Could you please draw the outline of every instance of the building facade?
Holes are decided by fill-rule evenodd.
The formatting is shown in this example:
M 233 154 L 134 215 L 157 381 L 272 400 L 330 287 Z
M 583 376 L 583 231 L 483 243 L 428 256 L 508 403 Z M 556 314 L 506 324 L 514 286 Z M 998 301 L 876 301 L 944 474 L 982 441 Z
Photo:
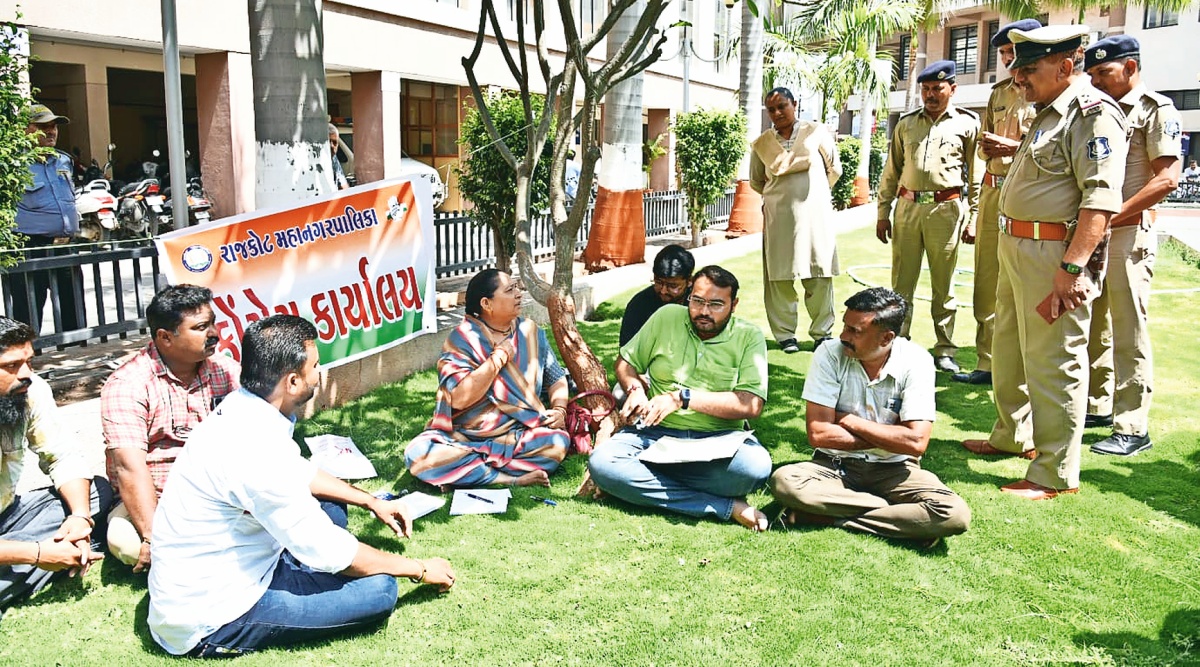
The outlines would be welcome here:
M 472 51 L 481 10 L 480 0 L 317 0 L 322 9 L 328 114 L 352 145 L 360 183 L 397 175 L 405 155 L 435 167 L 451 187 L 445 209 L 462 208 L 452 168 L 461 157 L 457 130 L 470 94 L 461 59 Z M 73 119 L 61 132 L 59 148 L 77 153 L 83 162 L 105 163 L 110 142 L 116 178 L 134 174 L 155 149 L 167 153 L 160 0 L 64 0 L 28 3 L 0 0 L 0 14 L 27 27 L 34 59 L 30 75 L 39 100 Z M 248 6 L 244 0 L 177 0 L 178 34 L 183 73 L 185 145 L 204 177 L 217 216 L 254 210 L 254 114 Z M 723 0 L 690 0 L 668 9 L 659 27 L 668 35 L 663 58 L 644 75 L 643 134 L 648 140 L 666 132 L 681 107 L 686 85 L 692 107 L 736 109 L 737 77 L 735 38 L 740 26 L 740 8 L 727 9 Z M 489 89 L 516 88 L 495 42 L 488 43 L 476 69 L 481 85 Z M 572 0 L 573 14 L 582 35 L 591 34 L 604 18 L 607 0 Z M 561 59 L 566 48 L 556 3 L 546 3 L 547 29 L 551 59 Z M 674 185 L 673 150 L 651 164 L 650 187 L 663 190 Z M 518 2 L 531 10 L 532 0 L 495 0 L 503 34 L 514 40 Z M 692 26 L 686 82 L 681 29 L 668 27 L 686 17 Z M 598 65 L 604 61 L 603 42 L 590 55 Z M 529 83 L 536 93 L 544 84 L 538 79 Z M 526 18 L 527 32 L 532 35 L 532 18 Z

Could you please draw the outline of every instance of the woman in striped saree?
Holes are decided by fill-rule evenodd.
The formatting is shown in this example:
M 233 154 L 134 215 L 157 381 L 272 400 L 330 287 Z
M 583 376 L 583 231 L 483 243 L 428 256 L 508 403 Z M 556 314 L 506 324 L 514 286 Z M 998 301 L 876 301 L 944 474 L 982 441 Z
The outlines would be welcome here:
M 535 323 L 520 317 L 521 289 L 509 275 L 490 268 L 474 276 L 467 287 L 465 320 L 449 334 L 438 363 L 439 385 L 434 415 L 424 431 L 409 444 L 404 453 L 409 471 L 424 482 L 445 488 L 493 485 L 549 485 L 549 473 L 555 471 L 567 453 L 570 438 L 564 428 L 568 395 L 566 374 L 555 357 L 544 332 Z M 540 399 L 544 388 L 548 387 L 549 407 Z

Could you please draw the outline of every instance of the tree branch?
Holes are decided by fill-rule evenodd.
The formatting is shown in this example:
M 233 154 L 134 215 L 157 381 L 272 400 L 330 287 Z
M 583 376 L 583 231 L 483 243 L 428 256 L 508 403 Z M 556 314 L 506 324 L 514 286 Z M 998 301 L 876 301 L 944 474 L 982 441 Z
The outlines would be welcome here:
M 484 4 L 482 9 L 474 47 L 470 55 L 461 60 L 471 89 L 477 104 L 481 119 L 493 143 L 507 164 L 516 172 L 518 164 L 516 158 L 501 137 L 488 109 L 485 97 L 480 87 L 474 71 L 474 67 L 482 50 L 486 35 L 487 16 L 490 10 L 494 16 L 494 8 L 491 0 L 483 0 Z

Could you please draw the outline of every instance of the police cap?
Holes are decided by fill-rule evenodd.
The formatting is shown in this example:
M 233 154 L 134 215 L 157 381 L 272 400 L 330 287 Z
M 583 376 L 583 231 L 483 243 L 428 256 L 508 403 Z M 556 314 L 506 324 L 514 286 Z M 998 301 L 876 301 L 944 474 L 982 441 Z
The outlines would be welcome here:
M 1084 36 L 1090 31 L 1086 25 L 1077 24 L 1075 25 L 1055 25 L 1043 27 L 1028 31 L 1016 29 L 1010 31 L 1009 36 L 1014 46 L 1016 58 L 1008 69 L 1016 69 L 1033 63 L 1041 58 L 1052 54 L 1073 52 L 1081 46 Z
M 917 76 L 917 83 L 944 81 L 953 82 L 956 74 L 956 69 L 955 62 L 950 60 L 941 60 L 935 62 L 927 67 Z
M 1140 45 L 1137 39 L 1128 35 L 1121 34 L 1107 37 L 1096 42 L 1085 50 L 1085 58 L 1084 69 L 1086 70 L 1100 64 L 1132 56 L 1140 56 Z
M 1008 24 L 1004 26 L 994 35 L 990 41 L 991 45 L 996 48 L 1013 43 L 1009 36 L 1009 32 L 1015 29 L 1027 32 L 1043 27 L 1041 23 L 1035 19 L 1023 19 Z

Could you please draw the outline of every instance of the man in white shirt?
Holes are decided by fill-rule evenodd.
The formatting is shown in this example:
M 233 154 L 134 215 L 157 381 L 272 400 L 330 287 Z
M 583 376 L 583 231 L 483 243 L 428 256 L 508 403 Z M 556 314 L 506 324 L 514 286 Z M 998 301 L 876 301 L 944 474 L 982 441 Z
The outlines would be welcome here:
M 967 531 L 971 512 L 964 501 L 918 463 L 927 448 L 935 416 L 934 371 L 929 352 L 899 335 L 908 306 L 899 293 L 880 287 L 861 291 L 845 302 L 844 328 L 838 341 L 828 341 L 816 350 L 804 387 L 808 440 L 815 449 L 812 461 L 782 466 L 770 478 L 772 493 L 785 508 L 785 522 L 832 525 L 885 537 L 917 540 L 928 548 L 944 537 Z
M 100 457 L 98 448 L 91 457 L 83 445 L 63 436 L 51 387 L 34 373 L 28 364 L 34 353 L 31 343 L 37 335 L 29 325 L 0 315 L 0 617 L 9 606 L 41 589 L 59 573 L 82 574 L 103 555 L 91 542 L 95 519 L 108 511 L 112 500 L 112 489 L 102 477 L 94 477 L 91 459 Z
M 368 509 L 399 535 L 410 536 L 410 511 L 402 501 L 382 501 L 327 474 L 302 457 L 292 435 L 295 416 L 313 396 L 319 379 L 315 329 L 310 322 L 292 315 L 275 315 L 249 325 L 242 342 L 241 390 L 229 395 L 193 432 L 175 464 L 154 516 L 151 553 L 149 626 L 154 639 L 170 653 L 205 657 L 226 656 L 352 631 L 376 624 L 388 618 L 397 600 L 396 576 L 451 589 L 454 573 L 443 558 L 416 560 L 365 546 L 345 530 L 347 503 Z

